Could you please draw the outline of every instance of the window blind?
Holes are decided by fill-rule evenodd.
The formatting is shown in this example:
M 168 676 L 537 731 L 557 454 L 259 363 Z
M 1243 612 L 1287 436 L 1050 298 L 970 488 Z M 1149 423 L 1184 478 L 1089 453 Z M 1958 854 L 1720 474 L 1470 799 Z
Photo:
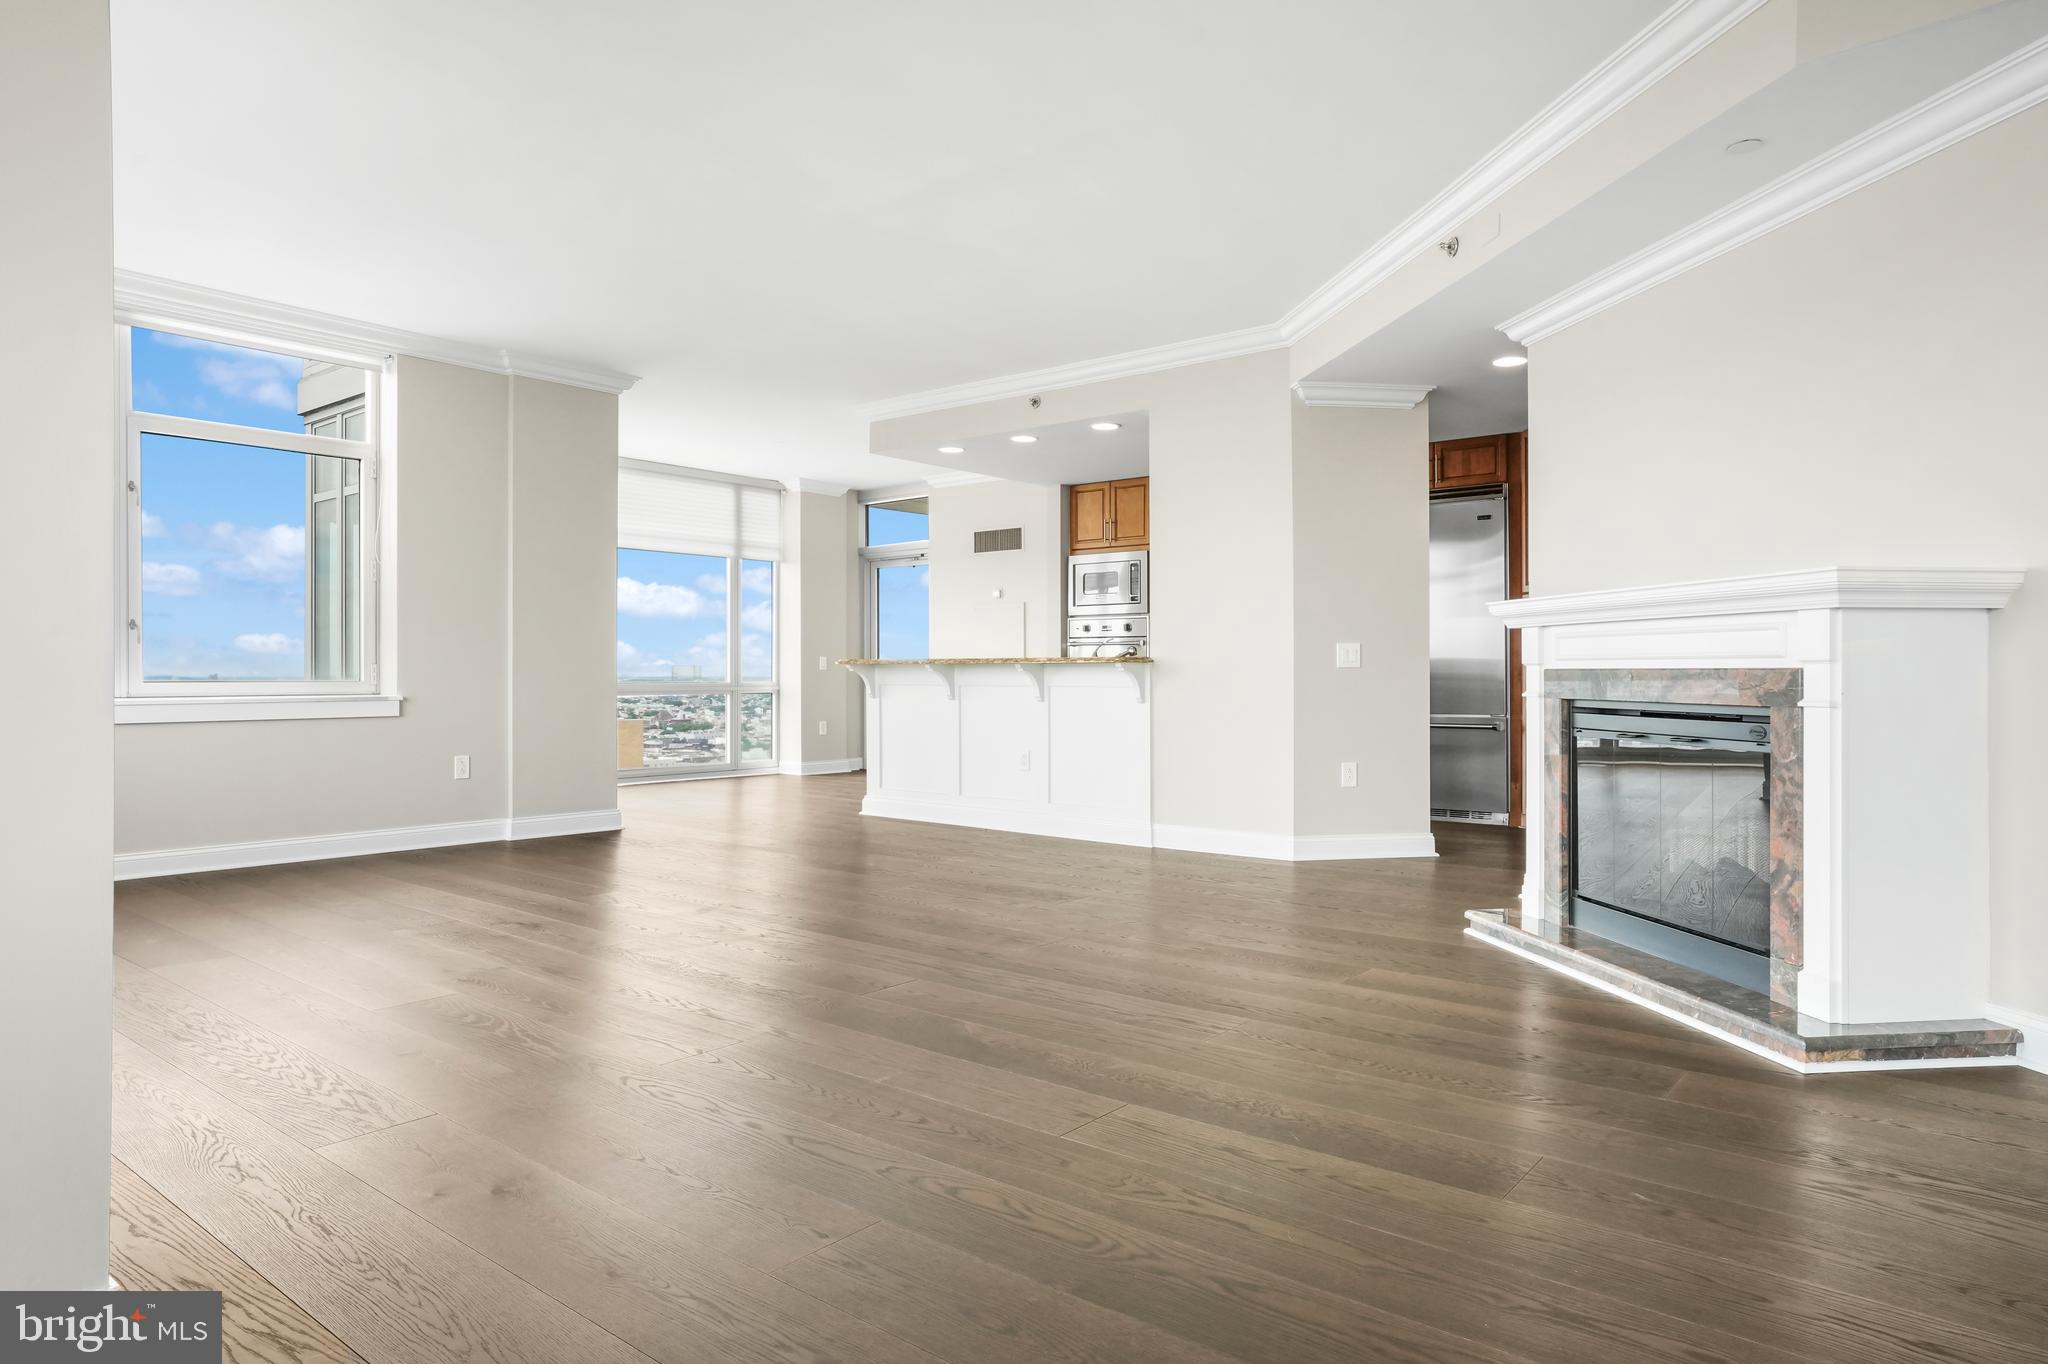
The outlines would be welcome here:
M 653 469 L 640 462 L 620 463 L 618 507 L 618 544 L 624 548 L 725 556 L 774 561 L 780 558 L 781 489 L 723 480 L 681 469 L 671 472 Z

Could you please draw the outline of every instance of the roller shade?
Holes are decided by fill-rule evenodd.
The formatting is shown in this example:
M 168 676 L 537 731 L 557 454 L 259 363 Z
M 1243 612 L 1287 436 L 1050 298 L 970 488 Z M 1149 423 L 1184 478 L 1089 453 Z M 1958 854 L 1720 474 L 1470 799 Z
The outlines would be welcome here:
M 723 556 L 772 561 L 780 559 L 781 492 L 780 488 L 718 479 L 687 470 L 657 470 L 637 461 L 620 463 L 618 497 L 618 544 L 625 548 Z

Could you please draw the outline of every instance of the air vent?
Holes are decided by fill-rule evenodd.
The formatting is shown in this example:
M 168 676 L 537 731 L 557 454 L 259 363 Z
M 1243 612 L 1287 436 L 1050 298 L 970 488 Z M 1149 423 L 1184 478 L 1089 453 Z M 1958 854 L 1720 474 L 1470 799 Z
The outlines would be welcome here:
M 1022 533 L 1021 526 L 1003 529 L 975 531 L 973 539 L 973 552 L 980 553 L 1022 549 Z

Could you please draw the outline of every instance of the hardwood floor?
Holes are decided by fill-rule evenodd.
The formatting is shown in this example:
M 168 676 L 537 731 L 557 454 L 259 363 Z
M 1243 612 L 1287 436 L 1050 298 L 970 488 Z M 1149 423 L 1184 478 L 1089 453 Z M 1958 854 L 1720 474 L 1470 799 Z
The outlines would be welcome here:
M 625 789 L 626 833 L 126 883 L 117 895 L 116 1270 L 133 1287 L 215 1284 L 228 1292 L 230 1359 L 425 1361 L 1160 1361 L 1685 1361 L 2039 1361 L 2048 1357 L 2048 1078 L 2016 1070 L 1798 1077 L 1461 936 L 1462 910 L 1508 902 L 1519 881 L 1519 843 L 1503 831 L 1439 825 L 1440 860 L 1290 865 L 1089 845 L 859 818 L 860 777 L 754 778 Z

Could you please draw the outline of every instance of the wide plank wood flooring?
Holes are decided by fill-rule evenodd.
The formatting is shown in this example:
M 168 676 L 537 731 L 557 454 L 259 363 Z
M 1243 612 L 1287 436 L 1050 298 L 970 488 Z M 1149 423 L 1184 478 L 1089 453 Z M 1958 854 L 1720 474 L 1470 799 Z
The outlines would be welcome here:
M 125 883 L 116 898 L 115 1269 L 131 1287 L 221 1286 L 227 1293 L 229 1359 L 381 1364 L 813 1361 L 1156 1364 L 1572 1361 L 1577 1364 L 2033 1362 L 2048 1358 L 2048 1078 L 2016 1070 L 1798 1077 L 1462 936 L 1462 910 L 1510 902 L 1520 879 L 1519 840 L 1503 831 L 1439 825 L 1440 860 L 1289 865 L 1136 850 L 860 818 L 858 778 L 754 778 L 624 789 L 627 832 Z

